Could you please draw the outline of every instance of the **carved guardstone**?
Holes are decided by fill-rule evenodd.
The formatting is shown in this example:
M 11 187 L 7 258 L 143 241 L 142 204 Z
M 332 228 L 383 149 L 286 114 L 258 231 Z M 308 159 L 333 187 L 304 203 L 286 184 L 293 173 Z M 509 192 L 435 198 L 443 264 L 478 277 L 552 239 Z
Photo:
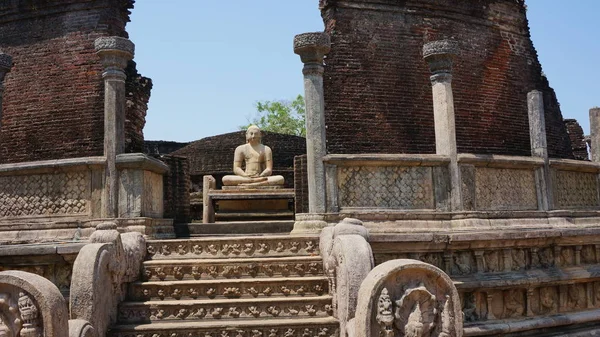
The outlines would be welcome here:
M 459 337 L 463 335 L 463 315 L 461 309 L 461 302 L 457 291 L 449 276 L 438 268 L 422 262 L 414 260 L 401 259 L 388 261 L 374 268 L 363 282 L 360 288 L 354 325 L 354 331 L 355 337 L 403 336 L 408 337 Z M 393 318 L 389 315 L 393 311 Z

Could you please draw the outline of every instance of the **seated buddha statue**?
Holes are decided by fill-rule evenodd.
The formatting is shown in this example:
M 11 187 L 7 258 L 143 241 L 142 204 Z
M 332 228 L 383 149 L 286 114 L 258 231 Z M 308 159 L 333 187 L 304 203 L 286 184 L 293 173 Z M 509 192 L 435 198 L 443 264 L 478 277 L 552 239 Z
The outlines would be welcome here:
M 234 154 L 233 172 L 235 175 L 225 175 L 222 180 L 224 186 L 282 186 L 284 183 L 284 177 L 279 175 L 273 176 L 272 171 L 273 166 L 272 153 L 271 149 L 267 146 L 263 145 L 261 141 L 262 137 L 260 129 L 257 126 L 253 125 L 246 130 L 246 139 L 247 143 L 237 147 Z M 241 168 L 244 163 L 245 170 Z

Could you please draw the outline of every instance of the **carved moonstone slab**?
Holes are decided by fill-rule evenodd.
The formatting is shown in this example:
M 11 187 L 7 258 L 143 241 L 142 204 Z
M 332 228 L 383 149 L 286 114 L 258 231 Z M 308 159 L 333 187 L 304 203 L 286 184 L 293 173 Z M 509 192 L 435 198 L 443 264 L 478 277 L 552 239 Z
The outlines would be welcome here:
M 463 335 L 463 320 L 459 295 L 450 278 L 440 269 L 431 265 L 415 260 L 401 259 L 386 262 L 374 268 L 368 275 L 360 287 L 354 326 L 356 336 L 376 337 L 383 336 L 429 337 L 459 337 Z

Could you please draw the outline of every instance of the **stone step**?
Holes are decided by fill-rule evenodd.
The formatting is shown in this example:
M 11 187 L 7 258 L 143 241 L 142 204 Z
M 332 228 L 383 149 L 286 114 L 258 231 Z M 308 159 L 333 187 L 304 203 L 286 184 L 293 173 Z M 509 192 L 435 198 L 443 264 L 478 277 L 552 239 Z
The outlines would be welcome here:
M 139 282 L 130 285 L 128 293 L 129 299 L 133 301 L 162 300 L 218 299 L 227 298 L 258 298 L 269 297 L 320 296 L 328 292 L 328 278 L 322 277 L 303 277 L 269 278 L 231 280 L 191 280 L 183 281 Z
M 125 302 L 119 305 L 118 322 L 124 324 L 157 322 L 173 320 L 177 321 L 208 320 L 265 319 L 279 318 L 318 317 L 327 317 L 333 315 L 332 298 L 329 294 L 321 296 L 294 297 L 228 299 L 202 300 L 176 300 L 133 302 Z
M 256 258 L 222 259 L 190 259 L 168 260 L 152 260 L 143 262 L 143 276 L 146 281 L 160 281 L 194 279 L 198 280 L 203 279 L 213 280 L 218 279 L 236 279 L 266 277 L 290 277 L 323 276 L 322 259 L 318 256 L 298 256 L 296 257 Z
M 198 238 L 167 240 L 148 240 L 147 245 L 147 259 L 157 260 L 162 259 L 216 259 L 220 258 L 227 259 L 239 257 L 272 257 L 295 256 L 315 256 L 319 254 L 318 246 L 319 236 L 313 236 L 269 235 L 267 236 L 253 236 L 219 237 Z
M 215 212 L 215 221 L 250 221 L 273 220 L 293 220 L 295 213 L 292 211 L 288 211 L 282 210 L 280 211 L 236 211 L 238 212 L 227 211 Z
M 138 325 L 119 325 L 112 327 L 108 334 L 113 337 L 153 337 L 157 336 L 182 337 L 196 336 L 201 337 L 323 337 L 339 337 L 339 323 L 334 317 L 312 317 L 305 319 L 294 319 L 246 320 L 222 321 L 218 320 L 204 321 L 182 321 L 166 322 Z
M 258 234 L 281 233 L 289 233 L 293 230 L 294 222 L 293 220 L 274 220 L 270 221 L 254 221 L 250 222 L 246 221 L 236 221 L 209 223 L 193 223 L 175 224 L 174 226 L 176 235 L 179 237 L 192 237 L 197 236 L 220 235 Z

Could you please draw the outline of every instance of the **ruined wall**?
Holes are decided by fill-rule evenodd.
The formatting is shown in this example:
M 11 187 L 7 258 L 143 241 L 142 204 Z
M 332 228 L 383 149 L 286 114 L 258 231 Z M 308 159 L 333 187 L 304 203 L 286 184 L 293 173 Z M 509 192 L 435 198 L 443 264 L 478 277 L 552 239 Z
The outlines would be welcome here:
M 565 119 L 564 121 L 571 143 L 574 157 L 578 160 L 589 160 L 589 157 L 587 144 L 583 130 L 580 124 L 574 119 Z
M 324 79 L 327 134 L 327 149 L 329 153 L 435 153 L 433 111 L 429 69 L 422 57 L 422 45 L 430 41 L 449 38 L 459 41 L 460 54 L 455 65 L 453 75 L 458 151 L 465 153 L 530 155 L 528 117 L 526 97 L 529 91 L 535 89 L 544 91 L 548 145 L 551 157 L 573 158 L 569 140 L 555 95 L 542 73 L 531 39 L 523 0 L 320 0 L 326 30 L 332 37 L 332 51 L 327 55 Z
M 132 153 L 143 152 L 145 146 L 144 141 L 143 129 L 146 122 L 146 115 L 152 87 L 152 83 L 151 79 L 141 76 L 137 71 L 135 62 L 130 61 L 125 71 L 127 75 L 126 86 L 126 97 L 125 144 L 125 152 Z
M 164 200 L 164 218 L 171 218 L 175 220 L 175 223 L 184 223 L 190 221 L 190 181 L 188 160 L 183 157 L 164 155 L 156 157 L 169 166 L 169 170 L 163 178 Z
M 302 155 L 294 157 L 294 172 L 295 212 L 298 213 L 309 213 L 309 207 L 308 184 L 307 161 L 307 155 Z
M 129 19 L 129 11 L 133 6 L 134 0 L 70 0 L 56 1 L 34 0 L 16 0 L 0 2 L 0 49 L 13 57 L 14 65 L 4 82 L 5 86 L 2 121 L 0 129 L 0 163 L 5 163 L 102 155 L 103 149 L 103 84 L 99 59 L 94 50 L 94 40 L 101 36 L 127 36 L 125 26 Z M 150 87 L 149 80 L 140 78 L 135 69 L 135 64 L 130 64 L 127 74 L 137 74 L 136 78 L 128 78 L 127 141 L 129 150 L 141 147 L 143 120 Z M 139 94 L 146 97 L 132 97 Z

